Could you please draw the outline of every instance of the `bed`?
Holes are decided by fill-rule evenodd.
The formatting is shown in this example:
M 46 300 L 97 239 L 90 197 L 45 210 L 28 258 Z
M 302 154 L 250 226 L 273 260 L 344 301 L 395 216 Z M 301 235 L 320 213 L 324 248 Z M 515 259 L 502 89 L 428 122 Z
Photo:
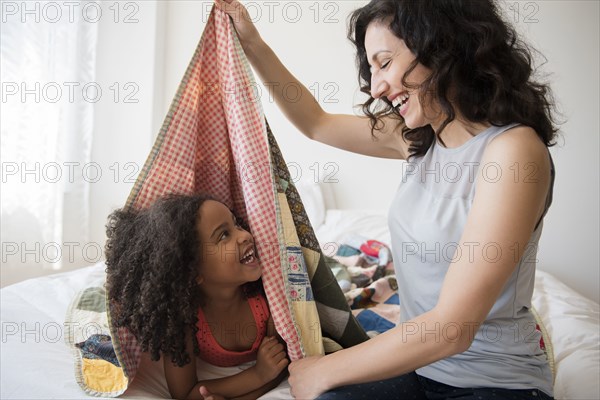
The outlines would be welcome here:
M 27 280 L 1 289 L 1 320 L 2 326 L 0 399 L 87 399 L 74 379 L 74 364 L 71 350 L 65 343 L 63 324 L 68 305 L 79 290 L 104 281 L 104 264 L 98 264 L 75 271 Z M 537 271 L 533 303 L 540 317 L 548 353 L 555 365 L 555 398 L 560 399 L 600 399 L 599 304 L 587 299 L 542 270 Z M 385 213 L 380 211 L 341 210 L 332 208 L 332 200 L 316 185 L 298 185 L 318 238 L 326 255 L 332 255 L 340 242 L 351 232 L 386 243 L 390 242 Z M 132 384 L 122 398 L 133 399 L 169 398 L 161 364 L 142 358 L 142 367 Z M 201 364 L 197 367 L 205 378 L 222 376 L 233 373 L 235 369 L 224 369 Z M 265 395 L 263 399 L 290 399 L 289 386 L 284 381 L 279 387 Z

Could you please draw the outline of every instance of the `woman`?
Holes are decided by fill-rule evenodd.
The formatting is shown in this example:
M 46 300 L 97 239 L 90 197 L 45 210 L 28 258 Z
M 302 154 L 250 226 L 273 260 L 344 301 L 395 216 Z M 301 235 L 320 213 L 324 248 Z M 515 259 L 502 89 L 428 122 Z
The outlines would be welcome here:
M 402 180 L 388 215 L 401 305 L 401 322 L 397 327 L 358 346 L 321 357 L 311 357 L 291 363 L 289 381 L 295 398 L 334 398 L 339 395 L 361 398 L 552 398 L 552 375 L 540 346 L 531 307 L 537 245 L 542 229 L 542 220 L 551 202 L 554 171 L 548 147 L 552 145 L 556 130 L 551 113 L 554 107 L 548 86 L 533 81 L 531 53 L 501 16 L 493 0 L 374 0 L 352 14 L 349 37 L 356 46 L 362 90 L 372 97 L 363 105 L 366 117 L 327 114 L 305 90 L 299 102 L 289 103 L 281 92 L 274 92 L 277 103 L 293 124 L 309 138 L 346 150 L 372 156 L 407 160 Z M 231 15 L 246 55 L 264 82 L 297 82 L 262 39 L 238 0 L 215 0 L 218 7 Z

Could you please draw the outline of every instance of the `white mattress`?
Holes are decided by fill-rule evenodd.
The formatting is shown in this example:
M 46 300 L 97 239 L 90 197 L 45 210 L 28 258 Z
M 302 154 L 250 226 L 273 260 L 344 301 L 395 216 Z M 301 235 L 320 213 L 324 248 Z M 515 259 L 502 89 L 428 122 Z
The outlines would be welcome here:
M 86 397 L 74 380 L 74 366 L 70 349 L 65 345 L 62 326 L 68 305 L 75 294 L 83 288 L 103 281 L 104 268 L 102 263 L 76 271 L 33 279 L 0 289 L 2 334 L 1 349 L 1 376 L 0 399 L 81 399 Z M 600 399 L 600 360 L 599 305 L 575 292 L 548 273 L 538 270 L 533 302 L 543 320 L 550 337 L 557 367 L 555 386 L 555 397 L 559 399 Z M 315 229 L 327 255 L 345 235 L 353 233 L 390 243 L 385 215 L 364 211 L 327 210 L 324 224 Z M 143 367 L 130 388 L 122 398 L 133 399 L 169 398 L 161 364 L 144 359 Z M 236 369 L 226 369 L 203 365 L 198 365 L 203 378 L 217 377 L 236 372 Z M 290 399 L 289 388 L 285 382 L 276 389 L 262 398 L 268 399 Z
M 62 336 L 64 322 L 67 308 L 75 294 L 83 288 L 102 283 L 104 279 L 104 265 L 101 263 L 75 271 L 29 280 L 1 289 L 1 317 L 2 331 L 1 356 L 1 376 L 0 399 L 81 399 L 87 397 L 75 381 L 73 357 Z M 162 363 L 143 358 L 142 366 L 132 385 L 121 398 L 134 399 L 169 398 Z M 233 368 L 221 368 L 198 362 L 199 377 L 206 379 L 228 376 L 249 365 Z M 272 399 L 289 399 L 289 385 L 285 382 L 263 398 Z

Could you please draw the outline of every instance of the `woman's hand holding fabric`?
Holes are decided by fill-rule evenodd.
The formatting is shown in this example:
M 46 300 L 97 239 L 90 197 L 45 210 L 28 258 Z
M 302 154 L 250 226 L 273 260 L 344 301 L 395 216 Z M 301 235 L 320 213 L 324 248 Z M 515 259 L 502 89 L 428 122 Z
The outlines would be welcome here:
M 215 0 L 215 6 L 227 14 L 231 17 L 243 48 L 247 52 L 251 45 L 262 40 L 258 31 L 251 19 L 251 18 L 246 8 L 237 0 Z

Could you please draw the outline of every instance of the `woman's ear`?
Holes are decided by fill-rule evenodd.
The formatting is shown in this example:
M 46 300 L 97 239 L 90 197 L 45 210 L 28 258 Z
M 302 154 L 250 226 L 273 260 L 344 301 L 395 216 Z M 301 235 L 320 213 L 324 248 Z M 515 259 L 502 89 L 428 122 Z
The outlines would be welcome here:
M 203 275 L 199 274 L 196 279 L 197 284 L 200 285 L 204 282 L 204 278 Z

